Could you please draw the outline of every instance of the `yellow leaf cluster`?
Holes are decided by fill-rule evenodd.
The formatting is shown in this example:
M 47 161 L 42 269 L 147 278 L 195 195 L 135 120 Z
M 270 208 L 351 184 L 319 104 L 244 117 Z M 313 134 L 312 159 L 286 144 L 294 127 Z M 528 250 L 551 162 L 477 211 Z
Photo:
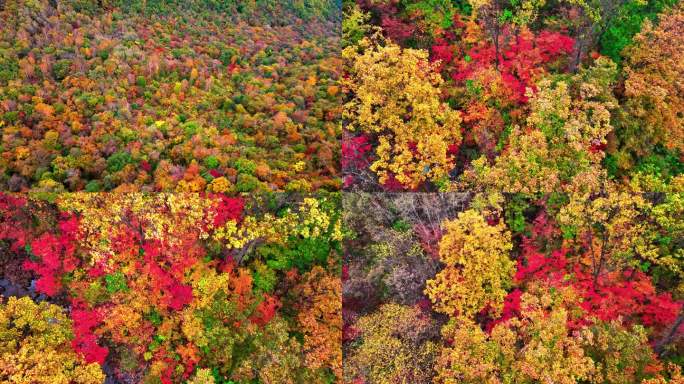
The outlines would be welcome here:
M 583 239 L 597 240 L 591 243 L 590 256 L 598 260 L 602 256 L 601 263 L 611 266 L 635 266 L 635 255 L 654 261 L 658 259 L 658 249 L 652 242 L 648 241 L 649 223 L 645 216 L 651 205 L 641 194 L 613 191 L 606 194 L 592 198 L 589 194 L 576 193 L 569 195 L 569 202 L 561 208 L 557 216 L 558 223 L 568 231 L 576 234 L 579 242 Z M 573 242 L 569 242 L 569 246 L 580 246 Z
M 233 191 L 233 186 L 231 182 L 225 177 L 221 176 L 212 180 L 212 182 L 208 185 L 207 190 L 216 193 L 227 193 Z
M 197 311 L 209 310 L 212 305 L 218 297 L 228 297 L 230 293 L 229 291 L 230 275 L 226 273 L 218 273 L 214 268 L 203 268 L 197 272 L 198 278 L 192 280 L 193 295 L 193 299 L 188 307 L 183 310 L 181 322 L 181 328 L 184 335 L 187 339 L 199 347 L 205 347 L 208 343 L 208 338 L 204 326 L 197 315 Z
M 215 380 L 212 374 L 210 369 L 202 368 L 203 369 L 198 369 L 192 379 L 187 382 L 187 384 L 214 384 Z
M 171 234 L 200 232 L 200 238 L 207 238 L 209 234 L 205 229 L 214 219 L 207 214 L 215 202 L 197 193 L 73 193 L 60 195 L 57 201 L 58 207 L 62 210 L 80 214 L 80 230 L 84 236 L 82 244 L 91 251 L 92 263 L 110 253 L 110 240 L 125 223 L 124 216 L 129 214 L 138 219 L 142 226 L 143 233 L 147 239 L 166 239 L 173 244 L 174 238 Z
M 303 377 L 298 377 L 301 370 L 299 353 L 301 353 L 298 341 L 288 335 L 288 324 L 281 318 L 275 317 L 264 327 L 263 331 L 256 335 L 255 347 L 249 357 L 242 360 L 233 373 L 233 380 L 241 382 L 257 381 L 266 384 L 294 384 L 302 382 L 317 382 Z
M 106 377 L 97 363 L 86 364 L 71 348 L 72 330 L 71 322 L 59 306 L 43 302 L 37 304 L 27 297 L 20 298 L 10 297 L 7 303 L 0 305 L 0 382 L 12 384 L 102 384 Z
M 628 330 L 619 320 L 605 323 L 600 322 L 581 331 L 582 344 L 585 352 L 593 357 L 596 365 L 596 372 L 591 382 L 596 384 L 609 383 L 639 383 L 640 379 L 646 376 L 646 367 L 650 365 L 655 366 L 657 359 L 648 341 L 647 331 L 640 325 L 634 325 Z
M 684 193 L 671 193 L 666 195 L 663 202 L 653 207 L 651 211 L 651 216 L 655 225 L 655 230 L 651 231 L 651 241 L 655 243 L 660 235 L 668 236 L 676 239 L 684 237 Z M 684 282 L 684 248 L 674 245 L 672 252 L 663 252 L 656 258 L 651 257 L 650 260 L 656 264 L 662 265 L 680 278 Z M 684 283 L 680 283 L 678 289 L 680 294 L 684 292 Z
M 425 292 L 434 304 L 434 310 L 451 315 L 472 316 L 489 305 L 496 313 L 502 309 L 504 299 L 510 286 L 515 267 L 514 263 L 509 257 L 509 253 L 512 248 L 511 236 L 504 223 L 500 221 L 495 225 L 490 225 L 480 213 L 474 210 L 469 210 L 459 214 L 457 220 L 443 222 L 444 234 L 439 244 L 439 257 L 446 266 L 434 279 L 427 282 Z
M 382 43 L 366 38 L 356 46 L 351 46 L 343 50 L 343 56 L 348 63 L 349 78 L 342 83 L 354 97 L 345 105 L 343 116 L 349 121 L 348 130 L 357 130 L 378 136 L 377 159 L 370 168 L 378 174 L 380 182 L 385 183 L 393 174 L 401 184 L 414 188 L 426 180 L 439 181 L 447 177 L 454 164 L 454 158 L 447 153 L 449 145 L 461 143 L 460 115 L 440 99 L 442 79 L 428 60 L 428 53 L 422 50 L 404 49 L 389 41 Z
M 300 236 L 306 238 L 319 236 L 327 232 L 332 225 L 332 232 L 331 239 L 336 240 L 341 240 L 343 236 L 340 220 L 333 220 L 330 214 L 321 208 L 321 202 L 314 198 L 304 198 L 297 210 L 289 209 L 280 217 L 267 213 L 261 217 L 247 216 L 240 225 L 234 221 L 230 220 L 214 231 L 213 238 L 224 243 L 228 249 L 239 249 L 256 240 L 278 243 L 284 242 L 290 236 Z
M 345 362 L 345 382 L 350 382 L 359 377 L 365 377 L 369 383 L 387 384 L 394 383 L 417 383 L 428 382 L 432 373 L 431 368 L 437 352 L 437 347 L 433 342 L 417 343 L 411 339 L 411 335 L 421 334 L 429 324 L 429 320 L 422 316 L 419 308 L 390 303 L 383 305 L 376 311 L 359 319 L 355 326 L 363 333 L 362 343 Z
M 592 378 L 595 371 L 594 363 L 583 351 L 580 336 L 569 332 L 567 325 L 570 313 L 565 300 L 573 297 L 572 292 L 552 292 L 540 286 L 522 295 L 522 315 L 496 325 L 490 334 L 485 333 L 472 319 L 462 318 L 452 319 L 442 330 L 444 339 L 453 341 L 451 346 L 445 346 L 437 360 L 435 383 L 450 384 L 500 384 L 504 383 L 513 384 L 542 383 L 575 384 Z

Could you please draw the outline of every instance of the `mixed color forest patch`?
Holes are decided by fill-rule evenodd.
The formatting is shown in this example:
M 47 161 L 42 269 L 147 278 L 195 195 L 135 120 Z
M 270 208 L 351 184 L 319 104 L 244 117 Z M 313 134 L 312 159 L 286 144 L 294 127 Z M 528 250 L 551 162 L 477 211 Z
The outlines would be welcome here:
M 651 384 L 682 383 L 684 301 L 681 264 L 684 235 L 684 194 L 635 194 L 616 192 L 587 197 L 579 194 L 518 195 L 461 193 L 425 194 L 390 193 L 344 194 L 344 221 L 350 233 L 342 266 L 344 382 L 353 383 L 532 383 Z
M 337 83 L 342 63 L 339 57 L 339 7 L 332 1 L 139 1 L 33 0 L 0 2 L 0 154 L 0 189 L 8 192 L 39 191 L 198 192 L 307 191 L 338 188 L 340 89 Z
M 339 278 L 342 232 L 339 193 L 304 197 L 287 194 L 265 195 L 248 199 L 220 195 L 144 193 L 119 194 L 76 193 L 61 195 L 53 201 L 6 194 L 0 195 L 0 295 L 5 297 L 0 304 L 0 379 L 10 383 L 101 383 L 105 382 L 126 383 L 336 383 L 341 376 L 341 282 Z
M 0 384 L 684 384 L 684 2 L 667 0 L 0 0 Z
M 674 0 L 566 1 L 489 0 L 481 1 L 438 0 L 345 1 L 342 38 L 344 66 L 343 89 L 344 93 L 342 161 L 345 188 L 354 191 L 493 191 L 520 193 L 575 191 L 596 192 L 603 183 L 617 183 L 646 192 L 669 190 L 675 184 L 681 190 L 684 154 L 684 90 L 681 85 L 684 42 L 684 8 Z
M 597 384 L 682 383 L 684 294 L 681 277 L 684 270 L 684 65 L 684 5 L 675 0 L 566 1 L 492 0 L 350 0 L 343 2 L 342 41 L 344 109 L 341 154 L 345 222 L 350 232 L 343 263 L 343 327 L 344 381 L 356 384 L 423 383 L 457 384 Z

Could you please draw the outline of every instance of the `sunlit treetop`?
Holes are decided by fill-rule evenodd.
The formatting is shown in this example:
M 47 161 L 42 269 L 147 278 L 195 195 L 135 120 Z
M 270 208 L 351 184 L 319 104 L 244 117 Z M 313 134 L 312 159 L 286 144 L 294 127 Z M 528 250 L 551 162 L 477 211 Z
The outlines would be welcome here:
M 485 308 L 498 312 L 502 309 L 504 299 L 510 286 L 514 269 L 514 263 L 509 257 L 512 246 L 510 233 L 502 221 L 491 224 L 479 213 L 473 209 L 459 214 L 457 219 L 443 223 L 444 233 L 439 244 L 439 258 L 446 266 L 434 279 L 427 282 L 426 293 L 433 302 L 435 310 L 453 316 L 471 317 Z
M 498 325 L 489 333 L 484 332 L 481 327 L 470 319 L 460 318 L 453 319 L 442 329 L 443 337 L 448 343 L 442 350 L 437 360 L 437 369 L 436 383 L 493 383 L 508 382 L 512 383 L 549 382 L 571 384 L 592 379 L 596 368 L 593 360 L 583 351 L 579 334 L 569 334 L 567 326 L 571 313 L 568 308 L 576 304 L 577 296 L 570 291 L 547 291 L 543 286 L 522 295 L 521 315 Z
M 449 150 L 450 146 L 458 146 L 461 140 L 460 127 L 460 114 L 440 100 L 440 89 L 444 81 L 429 62 L 427 52 L 413 49 L 404 49 L 392 42 L 377 36 L 361 40 L 358 46 L 351 46 L 343 49 L 343 58 L 349 62 L 349 77 L 343 81 L 351 100 L 345 104 L 344 116 L 348 122 L 346 128 L 351 131 L 365 132 L 377 136 L 376 161 L 369 167 L 379 175 L 380 184 L 384 184 L 393 177 L 406 188 L 415 188 L 426 180 L 436 182 L 448 178 L 448 173 L 454 164 L 454 157 Z
M 6 383 L 75 384 L 99 384 L 104 382 L 105 377 L 99 364 L 95 363 L 87 363 L 70 348 L 73 337 L 72 322 L 61 307 L 45 302 L 37 304 L 28 297 L 19 298 L 9 297 L 0 304 L 0 376 Z
M 508 139 L 507 145 L 491 166 L 486 158 L 482 157 L 472 162 L 472 168 L 467 170 L 462 177 L 466 185 L 490 188 L 511 193 L 549 193 L 559 191 L 599 191 L 607 178 L 602 162 L 608 134 L 612 131 L 611 112 L 618 106 L 612 91 L 617 71 L 616 65 L 608 59 L 602 57 L 590 67 L 582 70 L 569 81 L 550 78 L 539 80 L 537 92 L 528 91 L 530 95 L 530 111 L 526 127 L 514 127 Z

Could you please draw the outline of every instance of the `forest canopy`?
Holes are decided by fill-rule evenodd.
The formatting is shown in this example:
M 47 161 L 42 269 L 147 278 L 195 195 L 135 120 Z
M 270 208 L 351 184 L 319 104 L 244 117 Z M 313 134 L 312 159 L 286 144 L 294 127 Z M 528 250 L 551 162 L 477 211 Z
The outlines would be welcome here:
M 682 260 L 684 198 L 682 194 L 643 194 L 610 191 L 590 196 L 582 194 L 420 193 L 346 193 L 343 198 L 343 215 L 348 234 L 342 268 L 344 382 L 382 384 L 406 381 L 413 383 L 504 383 L 625 384 L 682 383 L 684 296 Z
M 323 1 L 224 1 L 34 1 L 4 1 L 0 12 L 3 22 L 0 28 L 0 154 L 0 186 L 2 190 L 55 192 L 70 191 L 143 191 L 241 193 L 256 191 L 305 191 L 338 189 L 340 91 L 337 82 L 342 67 L 338 52 L 339 3 Z
M 351 191 L 495 191 L 511 193 L 599 192 L 602 184 L 615 183 L 648 192 L 664 192 L 682 183 L 684 168 L 682 95 L 683 7 L 676 0 L 554 1 L 485 0 L 479 1 L 424 0 L 344 1 L 342 31 L 345 106 L 343 113 L 342 166 L 345 188 Z M 376 75 L 387 70 L 415 75 L 401 79 Z M 366 90 L 369 76 L 375 79 L 375 95 Z M 435 98 L 415 97 L 430 87 Z M 373 52 L 383 52 L 383 59 L 368 61 Z
M 8 194 L 0 195 L 0 381 L 12 383 L 74 383 L 91 384 L 107 382 L 126 383 L 331 383 L 341 378 L 341 282 L 339 278 L 341 243 L 345 235 L 341 227 L 340 194 L 323 193 L 313 197 L 290 194 L 259 195 L 248 199 L 216 195 L 156 193 L 152 194 L 74 193 L 61 195 L 53 201 Z

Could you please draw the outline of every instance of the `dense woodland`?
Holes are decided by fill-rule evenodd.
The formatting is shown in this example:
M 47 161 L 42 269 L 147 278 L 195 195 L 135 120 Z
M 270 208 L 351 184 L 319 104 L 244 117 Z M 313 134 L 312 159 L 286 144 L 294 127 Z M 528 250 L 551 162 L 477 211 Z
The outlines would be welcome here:
M 684 250 L 684 6 L 673 0 L 586 1 L 582 0 L 352 0 L 344 2 L 342 29 L 344 75 L 341 81 L 344 94 L 342 156 L 343 185 L 347 190 L 343 211 L 350 233 L 343 266 L 343 349 L 345 382 L 357 384 L 386 383 L 495 384 L 646 384 L 683 383 Z
M 304 197 L 289 194 L 263 195 L 249 199 L 214 195 L 153 193 L 149 194 L 64 193 L 52 201 L 15 195 L 0 194 L 0 295 L 5 297 L 0 303 L 0 381 L 7 383 L 84 384 L 107 383 L 273 384 L 288 383 L 334 383 L 341 379 L 341 304 L 340 257 L 342 236 L 339 193 Z
M 519 193 L 574 191 L 598 192 L 605 183 L 619 184 L 630 190 L 648 192 L 681 189 L 684 146 L 684 89 L 680 81 L 684 73 L 684 9 L 674 0 L 566 1 L 526 0 L 396 0 L 374 1 L 345 1 L 342 44 L 345 63 L 342 159 L 345 186 L 351 190 L 370 191 L 496 191 Z
M 182 1 L 33 0 L 0 2 L 0 154 L 0 188 L 12 192 L 113 191 L 217 192 L 290 191 L 334 190 L 338 188 L 340 89 L 337 82 L 342 65 L 339 57 L 340 21 L 339 5 L 329 0 L 271 1 Z
M 339 138 L 341 134 L 340 40 L 341 4 L 327 0 L 257 1 L 178 0 L 0 0 L 0 382 L 17 384 L 256 384 L 341 383 L 341 262 L 342 236 L 339 187 Z
M 0 0 L 0 383 L 19 384 L 684 384 L 684 3 L 667 0 Z
M 537 196 L 461 193 L 405 193 L 345 194 L 343 203 L 344 221 L 350 232 L 343 263 L 343 332 L 344 380 L 349 383 L 533 384 L 537 383 L 590 384 L 652 384 L 683 383 L 684 334 L 684 295 L 681 264 L 684 241 L 684 197 L 680 194 L 634 194 L 618 192 L 592 196 L 553 194 Z

